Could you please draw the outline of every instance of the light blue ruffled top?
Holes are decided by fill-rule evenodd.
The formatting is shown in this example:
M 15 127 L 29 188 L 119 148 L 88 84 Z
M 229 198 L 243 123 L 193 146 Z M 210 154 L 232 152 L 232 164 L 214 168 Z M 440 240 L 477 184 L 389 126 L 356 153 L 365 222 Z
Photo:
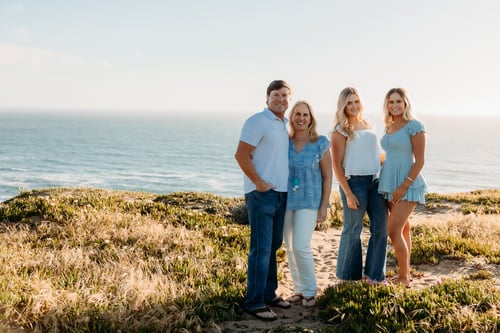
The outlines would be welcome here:
M 408 174 L 414 162 L 413 147 L 412 149 L 411 137 L 420 132 L 425 132 L 423 124 L 417 120 L 412 119 L 403 128 L 391 134 L 385 133 L 381 140 L 381 145 L 386 153 L 386 159 L 381 169 L 379 181 L 379 193 L 383 194 L 387 200 L 392 200 L 392 194 L 404 181 Z M 408 189 L 402 200 L 414 201 L 424 205 L 425 202 L 425 194 L 427 191 L 427 184 L 421 172 Z
M 322 178 L 320 165 L 319 163 L 323 156 L 330 146 L 330 142 L 326 137 L 321 135 L 316 142 L 310 142 L 305 145 L 300 152 L 296 152 L 295 145 L 291 139 L 289 143 L 289 174 L 288 187 L 287 210 L 311 209 L 318 210 L 321 203 L 322 189 Z

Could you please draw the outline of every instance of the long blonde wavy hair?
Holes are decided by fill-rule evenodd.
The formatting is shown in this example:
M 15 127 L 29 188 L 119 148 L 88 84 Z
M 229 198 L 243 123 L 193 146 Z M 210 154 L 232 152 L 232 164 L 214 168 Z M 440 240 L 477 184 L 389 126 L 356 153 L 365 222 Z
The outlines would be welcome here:
M 338 99 L 336 114 L 335 113 L 334 129 L 340 125 L 341 129 L 347 134 L 349 138 L 354 138 L 354 129 L 353 125 L 349 123 L 349 120 L 345 113 L 345 109 L 348 102 L 348 98 L 352 95 L 356 95 L 360 101 L 361 113 L 361 117 L 363 113 L 364 108 L 359 91 L 354 87 L 345 87 L 340 93 Z
M 295 103 L 291 109 L 289 116 L 290 122 L 296 110 L 297 106 L 301 105 L 302 104 L 306 106 L 308 108 L 310 115 L 311 122 L 308 126 L 308 137 L 311 142 L 315 142 L 318 140 L 317 123 L 315 115 L 311 105 L 308 101 L 304 100 L 300 100 Z M 295 132 L 293 125 L 290 125 L 289 132 L 289 137 L 291 138 L 294 136 Z
M 407 93 L 404 88 L 391 88 L 387 93 L 384 100 L 384 116 L 385 114 L 384 121 L 386 126 L 392 125 L 393 118 L 389 111 L 388 107 L 388 103 L 389 99 L 392 94 L 396 93 L 401 96 L 405 104 L 405 109 L 403 113 L 403 120 L 409 121 L 415 118 L 412 111 L 412 106 Z

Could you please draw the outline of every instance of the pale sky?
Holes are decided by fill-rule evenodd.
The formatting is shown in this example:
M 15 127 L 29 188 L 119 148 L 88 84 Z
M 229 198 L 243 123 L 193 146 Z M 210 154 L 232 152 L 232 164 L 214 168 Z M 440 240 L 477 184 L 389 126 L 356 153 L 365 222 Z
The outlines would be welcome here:
M 417 114 L 500 115 L 498 104 L 500 78 L 500 0 L 367 0 L 363 1 L 307 0 L 143 0 L 0 0 L 0 109 L 16 108 L 181 111 L 195 110 L 244 112 L 261 110 L 265 104 L 265 89 L 272 79 L 286 79 L 294 89 L 294 99 L 309 99 L 317 113 L 333 113 L 340 90 L 349 85 L 355 85 L 363 95 L 366 112 L 380 113 L 383 98 L 387 90 L 398 85 L 407 88 Z

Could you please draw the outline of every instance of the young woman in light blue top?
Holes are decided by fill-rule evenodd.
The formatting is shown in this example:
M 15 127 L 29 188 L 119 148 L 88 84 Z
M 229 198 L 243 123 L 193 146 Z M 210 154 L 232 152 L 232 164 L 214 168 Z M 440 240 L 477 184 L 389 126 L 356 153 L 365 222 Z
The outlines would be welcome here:
M 424 164 L 425 148 L 425 130 L 422 123 L 414 119 L 410 102 L 406 91 L 402 88 L 394 88 L 389 90 L 385 97 L 384 104 L 386 131 L 380 143 L 387 155 L 380 174 L 379 192 L 389 201 L 390 215 L 388 225 L 388 232 L 396 254 L 399 268 L 397 281 L 407 286 L 410 286 L 410 271 L 411 241 L 409 217 L 418 203 L 425 204 L 425 194 L 427 187 L 425 180 L 421 173 Z
M 290 271 L 294 286 L 294 294 L 287 301 L 294 303 L 301 302 L 304 307 L 314 307 L 317 288 L 313 257 L 310 244 L 313 232 L 317 223 L 326 220 L 332 181 L 332 173 L 330 151 L 330 143 L 326 137 L 318 135 L 316 128 L 317 126 L 313 111 L 309 103 L 305 101 L 299 101 L 293 106 L 289 117 L 290 121 L 289 168 L 288 195 L 283 234 Z
M 344 220 L 339 249 L 336 271 L 337 278 L 343 281 L 364 279 L 371 283 L 375 283 L 385 280 L 385 276 L 387 245 L 387 231 L 388 209 L 386 200 L 378 192 L 378 176 L 382 157 L 374 129 L 369 124 L 363 117 L 363 106 L 358 90 L 352 87 L 347 87 L 341 91 L 339 96 L 333 132 L 331 136 L 332 146 L 332 163 L 339 186 L 343 207 Z M 367 213 L 370 220 L 370 237 L 366 254 L 365 266 L 363 271 L 361 235 L 365 213 Z

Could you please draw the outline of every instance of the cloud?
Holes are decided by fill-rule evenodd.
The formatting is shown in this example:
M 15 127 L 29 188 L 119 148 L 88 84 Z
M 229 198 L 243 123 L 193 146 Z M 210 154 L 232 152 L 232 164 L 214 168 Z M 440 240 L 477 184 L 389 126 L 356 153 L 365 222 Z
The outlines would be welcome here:
M 24 12 L 25 8 L 20 4 L 16 4 L 15 3 L 7 5 L 3 8 L 3 12 L 9 14 L 15 13 Z
M 103 60 L 90 61 L 86 59 L 70 54 L 62 52 L 38 48 L 20 46 L 13 44 L 0 43 L 0 66 L 8 66 L 12 67 L 16 66 L 34 69 L 37 70 L 43 70 L 55 67 L 79 67 L 88 66 L 102 68 L 109 68 L 113 66 L 110 62 Z

